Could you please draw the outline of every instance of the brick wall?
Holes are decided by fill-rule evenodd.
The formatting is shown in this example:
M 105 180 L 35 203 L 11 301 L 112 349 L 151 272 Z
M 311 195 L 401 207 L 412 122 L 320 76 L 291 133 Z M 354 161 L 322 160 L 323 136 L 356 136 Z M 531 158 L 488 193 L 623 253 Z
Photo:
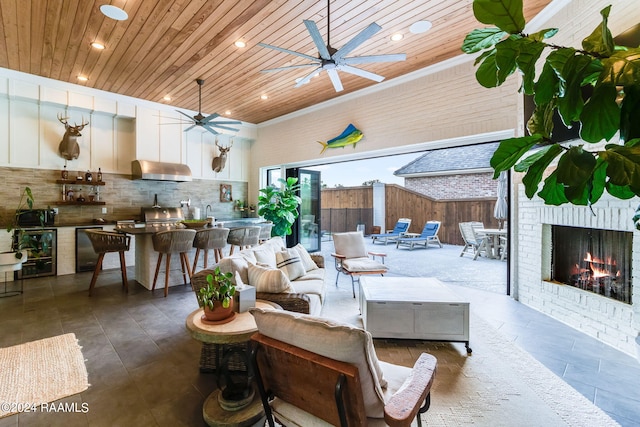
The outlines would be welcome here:
M 495 197 L 497 189 L 497 181 L 492 179 L 492 173 L 475 173 L 471 174 L 463 174 L 436 176 L 405 178 L 405 188 L 420 193 L 437 200 L 465 199 L 472 198 Z
M 637 198 L 626 200 L 614 199 L 605 194 L 593 207 L 594 216 L 588 207 L 566 205 L 560 206 L 546 206 L 539 197 L 529 200 L 524 193 L 524 187 L 520 185 L 518 191 L 519 208 L 518 217 L 518 248 L 517 253 L 518 271 L 516 281 L 518 298 L 521 302 L 555 318 L 624 352 L 635 355 L 636 350 L 634 341 L 640 329 L 640 282 L 638 278 L 640 274 L 640 232 L 634 229 L 632 218 L 638 202 Z M 551 266 L 551 225 L 561 225 L 633 232 L 632 278 L 633 284 L 632 305 L 627 304 L 567 285 L 556 284 L 549 281 Z

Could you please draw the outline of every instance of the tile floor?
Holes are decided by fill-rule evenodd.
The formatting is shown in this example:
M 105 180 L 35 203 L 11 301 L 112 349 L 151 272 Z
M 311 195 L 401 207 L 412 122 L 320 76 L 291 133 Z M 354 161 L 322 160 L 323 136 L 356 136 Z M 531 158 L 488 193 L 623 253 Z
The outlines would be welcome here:
M 121 292 L 119 270 L 102 272 L 93 297 L 86 296 L 91 273 L 25 280 L 23 295 L 0 299 L 0 348 L 68 332 L 75 332 L 84 353 L 91 386 L 87 391 L 64 400 L 71 402 L 87 402 L 90 410 L 85 414 L 22 414 L 0 419 L 0 427 L 24 425 L 35 426 L 62 425 L 66 426 L 203 426 L 202 405 L 205 399 L 216 387 L 214 376 L 198 372 L 200 344 L 190 337 L 184 326 L 186 316 L 198 307 L 193 293 L 185 286 L 171 287 L 168 298 L 163 298 L 161 289 L 152 293 L 131 281 L 129 295 Z M 458 257 L 459 249 L 445 245 L 444 249 L 433 248 L 404 251 L 388 247 L 388 262 L 414 266 L 402 270 L 407 275 L 429 275 L 438 277 L 470 300 L 472 309 L 605 411 L 623 426 L 640 425 L 640 363 L 634 358 L 611 348 L 499 293 L 504 288 L 505 264 L 495 260 L 473 260 Z M 335 289 L 335 275 L 328 264 L 327 290 Z M 445 272 L 438 256 L 451 262 Z M 351 286 L 343 276 L 339 283 L 340 288 Z M 325 251 L 333 251 L 332 244 L 323 244 Z M 473 275 L 464 280 L 466 272 Z

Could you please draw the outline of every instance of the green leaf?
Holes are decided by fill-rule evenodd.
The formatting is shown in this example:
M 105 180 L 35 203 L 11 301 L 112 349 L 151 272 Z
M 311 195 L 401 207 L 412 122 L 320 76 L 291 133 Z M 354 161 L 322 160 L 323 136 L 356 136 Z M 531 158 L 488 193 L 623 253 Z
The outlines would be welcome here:
M 479 83 L 483 86 L 487 88 L 491 88 L 499 86 L 498 77 L 498 69 L 496 63 L 496 53 L 494 52 L 485 57 L 483 61 L 480 65 L 476 71 L 476 78 Z
M 538 186 L 542 178 L 543 174 L 552 161 L 563 151 L 562 147 L 557 144 L 553 144 L 540 150 L 542 154 L 536 161 L 532 163 L 523 179 L 523 183 L 525 186 L 525 193 L 528 198 L 532 198 L 538 190 Z
M 606 188 L 607 192 L 614 197 L 624 200 L 630 199 L 636 195 L 628 186 L 620 186 L 610 183 L 612 182 L 606 182 Z
M 498 85 L 501 85 L 505 81 L 507 77 L 515 72 L 516 68 L 516 62 L 519 52 L 519 41 L 511 37 L 502 41 L 496 45 L 496 53 L 495 60 L 497 68 L 497 73 Z
M 462 47 L 461 46 L 462 51 L 468 54 L 473 53 L 492 47 L 502 39 L 507 34 L 498 28 L 486 28 L 484 29 L 475 29 L 465 37 Z
M 602 23 L 597 27 L 594 30 L 588 37 L 583 40 L 582 45 L 584 50 L 604 56 L 610 56 L 614 49 L 614 42 L 610 31 L 607 26 L 608 18 L 611 8 L 611 4 L 600 12 L 602 16 Z
M 527 128 L 530 134 L 539 134 L 550 140 L 553 129 L 553 118 L 555 110 L 554 101 L 541 106 L 536 106 L 532 115 L 527 122 Z
M 535 66 L 546 45 L 544 43 L 528 40 L 530 39 L 521 39 L 518 43 L 519 51 L 516 61 L 518 67 L 523 75 L 523 84 L 524 92 L 529 95 L 534 93 L 534 88 Z
M 542 136 L 538 134 L 534 135 L 509 139 L 501 141 L 498 147 L 491 158 L 490 163 L 494 170 L 494 179 L 497 179 L 501 171 L 508 170 L 532 147 L 543 140 Z
M 548 55 L 546 59 L 546 63 L 554 70 L 558 81 L 557 93 L 559 97 L 564 96 L 565 90 L 566 82 L 563 76 L 562 72 L 566 64 L 569 59 L 574 57 L 576 51 L 572 48 L 562 48 L 552 52 Z
M 603 70 L 601 74 L 600 83 L 610 84 L 614 86 L 632 86 L 637 85 L 640 80 L 640 48 L 631 48 L 629 49 L 615 52 L 611 57 L 602 59 Z
M 624 99 L 623 97 L 620 113 L 620 139 L 625 142 L 636 138 L 640 138 L 640 121 L 638 118 L 638 111 L 640 111 L 640 86 L 636 85 L 632 86 L 624 87 Z
M 607 165 L 605 161 L 599 158 L 598 157 L 597 163 L 595 168 L 591 179 L 588 185 L 589 191 L 589 203 L 592 204 L 597 202 L 600 198 L 604 192 L 605 187 L 606 183 L 606 169 Z
M 583 149 L 582 146 L 573 146 L 559 159 L 557 170 L 557 181 L 571 187 L 580 187 L 584 185 L 591 176 L 596 165 L 596 159 L 594 154 Z
M 525 21 L 523 13 L 523 4 L 522 0 L 474 0 L 473 5 L 474 14 L 477 20 L 485 24 L 494 25 L 504 31 L 513 34 L 522 32 L 525 26 Z
M 615 135 L 619 128 L 620 122 L 620 109 L 616 102 L 617 91 L 615 87 L 607 84 L 601 84 L 596 86 L 592 95 L 584 107 L 580 117 L 582 124 L 580 132 L 580 136 L 584 141 L 595 143 L 604 139 L 608 141 Z
M 476 58 L 474 62 L 474 66 L 478 66 L 476 65 L 485 59 L 486 57 L 492 54 L 495 54 L 495 49 L 490 49 L 492 50 L 487 50 L 483 52 Z
M 545 62 L 541 73 L 537 81 L 534 86 L 534 101 L 537 106 L 548 104 L 559 94 L 559 79 L 555 71 L 549 62 Z
M 528 38 L 534 41 L 538 41 L 539 42 L 544 40 L 545 39 L 550 38 L 557 34 L 558 30 L 557 28 L 551 28 L 547 29 L 541 30 L 535 33 L 531 34 L 528 35 Z
M 625 146 L 614 144 L 608 144 L 605 151 L 599 151 L 598 156 L 608 163 L 607 172 L 610 183 L 619 186 L 629 186 L 634 192 L 636 188 L 640 188 L 640 145 L 630 146 Z
M 568 59 L 562 71 L 562 79 L 566 82 L 564 95 L 558 98 L 557 103 L 559 112 L 565 125 L 570 128 L 572 122 L 578 121 L 584 105 L 584 101 L 582 97 L 581 84 L 585 70 L 593 60 L 585 55 L 577 55 Z
M 545 204 L 557 206 L 568 202 L 564 192 L 564 185 L 557 182 L 557 170 L 548 175 L 550 176 L 545 179 L 545 183 L 542 190 L 538 194 L 545 202 Z

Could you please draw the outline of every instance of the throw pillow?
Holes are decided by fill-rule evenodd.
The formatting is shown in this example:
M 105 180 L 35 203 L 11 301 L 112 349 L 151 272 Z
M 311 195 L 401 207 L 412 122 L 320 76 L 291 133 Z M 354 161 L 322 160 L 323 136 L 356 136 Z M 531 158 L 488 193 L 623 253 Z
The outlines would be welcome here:
M 296 249 L 291 248 L 283 251 L 276 252 L 276 257 L 277 267 L 285 273 L 290 280 L 294 280 L 304 275 L 306 271 L 301 260 L 299 253 Z
M 296 293 L 284 272 L 276 268 L 267 268 L 256 265 L 249 264 L 248 271 L 248 283 L 256 288 L 256 292 L 277 293 Z
M 314 261 L 308 252 L 299 242 L 294 248 L 299 253 L 302 263 L 304 267 L 307 272 L 318 268 L 317 264 Z
M 272 248 L 264 246 L 256 247 L 252 251 L 258 264 L 259 263 L 266 264 L 274 268 L 278 265 L 277 264 L 275 253 L 276 251 Z

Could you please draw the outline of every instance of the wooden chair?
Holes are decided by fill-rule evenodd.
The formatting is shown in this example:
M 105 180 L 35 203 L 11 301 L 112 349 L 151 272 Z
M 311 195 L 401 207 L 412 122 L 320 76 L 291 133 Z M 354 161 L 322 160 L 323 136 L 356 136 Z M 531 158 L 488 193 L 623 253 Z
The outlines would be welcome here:
M 123 289 L 128 293 L 128 282 L 126 270 L 125 256 L 124 252 L 129 250 L 131 237 L 122 233 L 88 229 L 85 231 L 91 243 L 95 253 L 99 254 L 95 269 L 91 281 L 89 289 L 89 295 L 90 297 L 102 267 L 103 260 L 106 253 L 115 252 L 119 253 L 122 282 Z
M 482 243 L 482 237 L 475 233 L 475 229 L 485 228 L 482 222 L 459 222 L 459 228 L 465 245 L 460 254 L 460 258 L 470 249 L 476 260 Z
M 179 253 L 184 283 L 187 286 L 187 274 L 190 279 L 192 275 L 190 264 L 187 253 L 192 249 L 196 231 L 191 229 L 178 229 L 174 230 L 163 231 L 153 234 L 152 239 L 154 250 L 158 252 L 158 258 L 152 288 L 152 290 L 155 290 L 156 283 L 161 265 L 163 253 L 166 255 L 165 268 L 165 279 L 164 296 L 168 296 L 168 287 L 170 272 L 170 263 L 172 253 Z
M 311 316 L 278 310 L 268 310 L 252 308 L 251 313 L 255 316 L 258 332 L 251 337 L 253 348 L 250 359 L 269 426 L 275 426 L 275 420 L 284 425 L 320 425 L 327 423 L 336 426 L 410 426 L 414 418 L 421 427 L 420 414 L 428 410 L 430 403 L 430 392 L 434 379 L 437 362 L 434 356 L 425 353 L 421 354 L 412 369 L 378 361 L 369 333 L 360 328 Z
M 195 255 L 192 269 L 192 273 L 195 273 L 201 249 L 204 251 L 204 268 L 208 268 L 208 256 L 209 250 L 213 249 L 216 264 L 223 256 L 222 249 L 226 247 L 230 229 L 226 228 L 213 227 L 208 229 L 198 230 L 193 241 L 193 247 L 197 248 Z

